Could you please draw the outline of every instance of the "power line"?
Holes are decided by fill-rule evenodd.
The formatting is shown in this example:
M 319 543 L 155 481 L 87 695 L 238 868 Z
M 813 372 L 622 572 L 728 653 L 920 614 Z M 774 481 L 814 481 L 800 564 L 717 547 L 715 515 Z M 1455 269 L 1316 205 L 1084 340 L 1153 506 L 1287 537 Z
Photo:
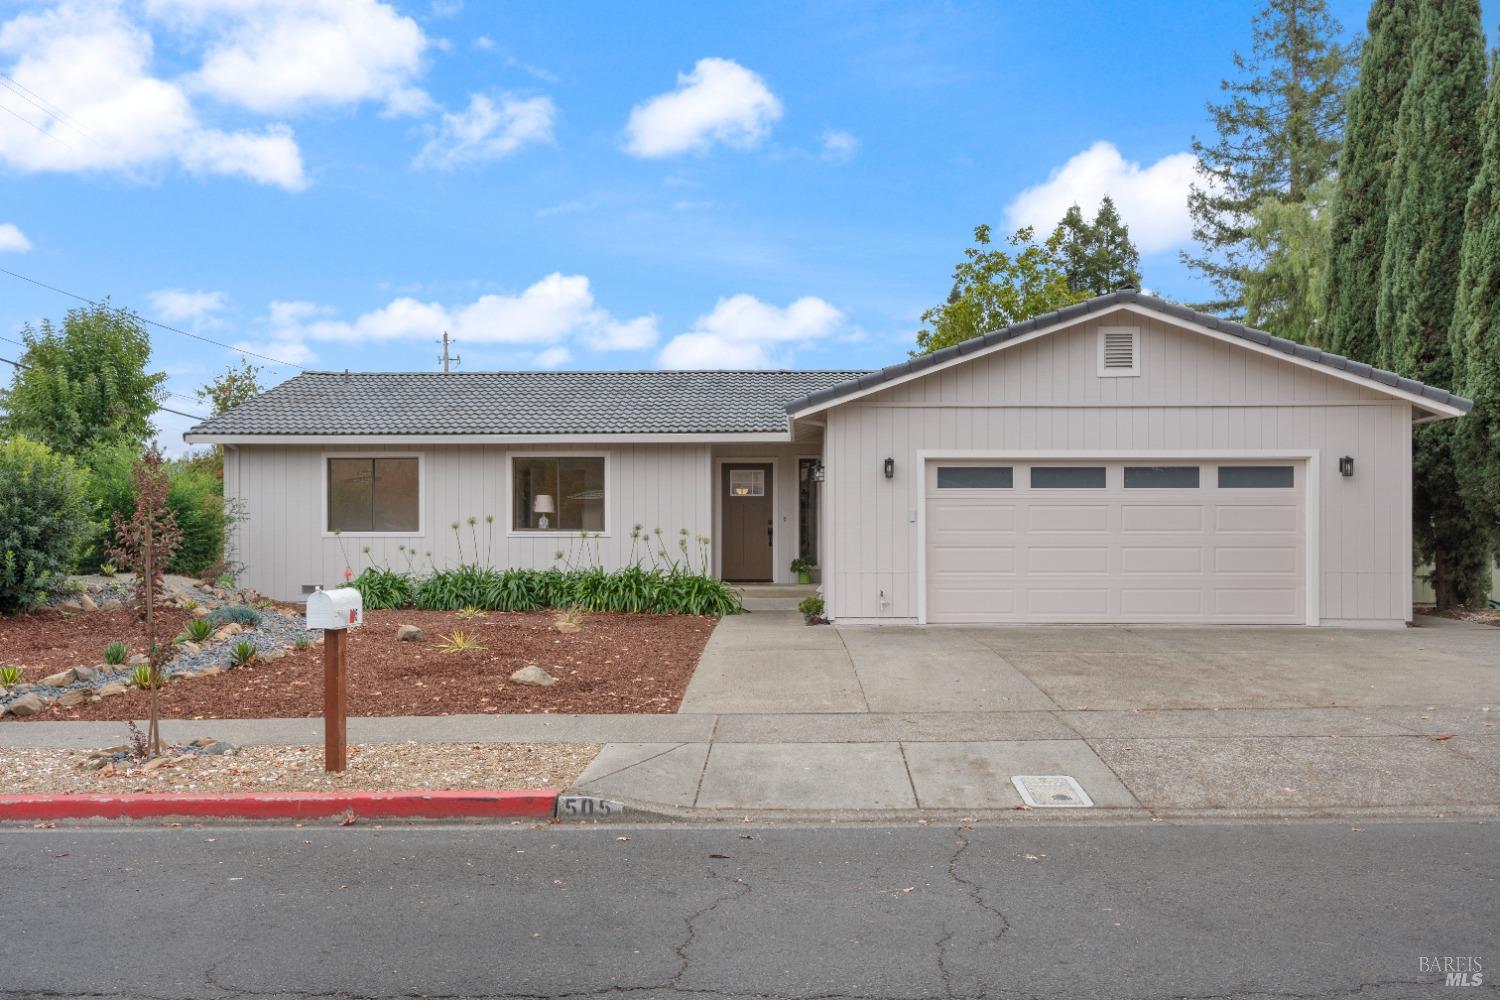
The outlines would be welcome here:
M 73 147 L 51 132 L 5 105 L 0 104 L 0 108 L 45 136 L 50 138 L 67 148 L 71 150 Z
M 162 412 L 172 413 L 172 414 L 194 420 L 201 421 L 208 419 L 207 417 L 195 414 L 188 413 L 162 406 L 158 406 L 157 409 Z M 0 362 L 7 363 L 18 369 L 29 370 L 32 366 L 21 363 L 4 357 L 0 357 Z
M 87 138 L 93 139 L 72 117 L 58 107 L 4 74 L 0 74 L 0 84 L 52 118 L 62 124 L 66 125 Z
M 284 360 L 241 348 L 171 326 L 136 314 L 141 322 L 187 337 L 277 365 L 301 371 L 308 371 L 304 367 Z M 0 272 L 15 278 L 48 290 L 98 307 L 100 302 L 1 267 Z

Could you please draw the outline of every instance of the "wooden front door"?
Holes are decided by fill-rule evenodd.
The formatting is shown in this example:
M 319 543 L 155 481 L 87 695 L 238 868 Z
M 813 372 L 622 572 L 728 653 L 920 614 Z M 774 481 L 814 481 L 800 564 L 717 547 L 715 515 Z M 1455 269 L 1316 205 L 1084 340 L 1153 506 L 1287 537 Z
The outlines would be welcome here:
M 773 577 L 774 508 L 772 465 L 762 463 L 726 464 L 722 468 L 721 493 L 722 525 L 721 535 L 722 577 L 732 581 L 770 581 Z

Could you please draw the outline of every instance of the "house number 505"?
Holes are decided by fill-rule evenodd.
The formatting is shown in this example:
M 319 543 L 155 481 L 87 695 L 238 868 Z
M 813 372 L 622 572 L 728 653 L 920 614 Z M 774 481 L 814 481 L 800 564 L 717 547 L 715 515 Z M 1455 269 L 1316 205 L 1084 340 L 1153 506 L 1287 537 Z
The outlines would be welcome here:
M 624 813 L 623 803 L 599 797 L 574 795 L 572 796 L 560 796 L 557 801 L 557 817 L 565 819 L 594 819 L 607 817 Z

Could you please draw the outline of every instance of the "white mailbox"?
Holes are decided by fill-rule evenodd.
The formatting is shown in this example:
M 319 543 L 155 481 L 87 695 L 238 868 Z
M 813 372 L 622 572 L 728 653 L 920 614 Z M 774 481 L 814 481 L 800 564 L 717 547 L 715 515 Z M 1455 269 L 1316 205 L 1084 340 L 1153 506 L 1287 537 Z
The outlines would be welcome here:
M 318 590 L 309 595 L 306 608 L 306 629 L 341 630 L 362 625 L 363 612 L 362 595 L 356 588 L 346 587 L 326 591 Z

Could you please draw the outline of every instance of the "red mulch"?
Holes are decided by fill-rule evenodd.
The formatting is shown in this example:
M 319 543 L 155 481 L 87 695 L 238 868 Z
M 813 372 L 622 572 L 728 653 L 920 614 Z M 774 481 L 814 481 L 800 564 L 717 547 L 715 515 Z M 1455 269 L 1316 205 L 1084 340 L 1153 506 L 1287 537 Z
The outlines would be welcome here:
M 555 629 L 556 613 L 489 613 L 482 618 L 461 621 L 451 612 L 387 611 L 366 613 L 364 626 L 349 632 L 349 714 L 375 716 L 499 713 L 674 713 L 716 621 L 710 618 L 675 615 L 588 614 L 581 617 L 582 631 L 566 634 Z M 245 718 L 321 716 L 322 709 L 323 649 L 317 645 L 303 651 L 291 650 L 280 660 L 237 668 L 215 676 L 174 681 L 161 692 L 162 716 L 180 718 Z M 53 720 L 125 720 L 145 717 L 147 694 L 133 691 L 98 703 L 45 711 L 28 719 Z M 539 665 L 559 681 L 551 687 L 526 687 L 507 682 L 510 673 L 529 664 Z M 442 637 L 456 631 L 478 638 L 486 649 L 445 654 L 436 649 Z M 422 642 L 398 642 L 394 635 L 401 624 L 415 624 L 426 633 Z
M 0 616 L 0 665 L 22 666 L 27 681 L 35 682 L 44 676 L 79 665 L 95 666 L 102 663 L 105 646 L 116 640 L 125 642 L 133 653 L 146 653 L 145 625 L 135 610 L 117 609 L 67 613 L 52 609 L 41 609 L 12 616 Z M 181 631 L 190 613 L 173 607 L 158 607 L 157 612 L 158 642 L 168 642 Z

